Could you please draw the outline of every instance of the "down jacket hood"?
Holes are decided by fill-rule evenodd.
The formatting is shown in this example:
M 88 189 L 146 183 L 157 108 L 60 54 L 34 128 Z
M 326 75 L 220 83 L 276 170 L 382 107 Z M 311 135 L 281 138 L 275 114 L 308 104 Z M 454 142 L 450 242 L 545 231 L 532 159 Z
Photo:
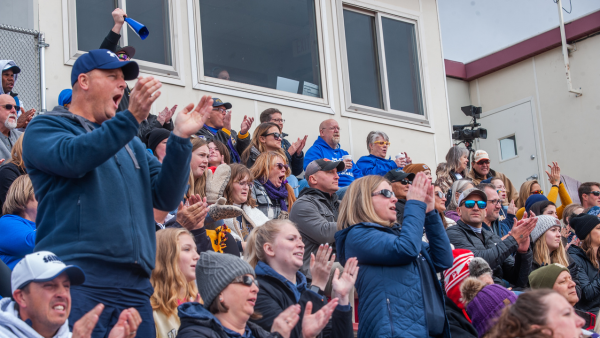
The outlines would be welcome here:
M 39 334 L 25 321 L 21 320 L 17 312 L 14 307 L 15 303 L 9 298 L 4 298 L 0 300 L 0 337 L 15 338 L 44 338 Z M 53 338 L 71 338 L 72 334 L 69 331 L 68 321 L 67 319 L 54 336 Z

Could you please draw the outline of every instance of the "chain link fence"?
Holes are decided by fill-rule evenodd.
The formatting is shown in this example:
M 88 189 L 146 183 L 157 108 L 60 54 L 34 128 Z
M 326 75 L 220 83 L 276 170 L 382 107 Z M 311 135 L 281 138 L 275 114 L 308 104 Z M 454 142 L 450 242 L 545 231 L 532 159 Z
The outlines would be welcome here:
M 41 109 L 41 95 L 40 91 L 41 85 L 41 79 L 38 40 L 39 32 L 7 25 L 0 24 L 0 56 L 0 60 L 14 60 L 21 71 L 18 75 L 13 91 L 18 94 L 19 99 L 23 102 L 24 108 L 27 110 L 34 108 L 39 112 Z

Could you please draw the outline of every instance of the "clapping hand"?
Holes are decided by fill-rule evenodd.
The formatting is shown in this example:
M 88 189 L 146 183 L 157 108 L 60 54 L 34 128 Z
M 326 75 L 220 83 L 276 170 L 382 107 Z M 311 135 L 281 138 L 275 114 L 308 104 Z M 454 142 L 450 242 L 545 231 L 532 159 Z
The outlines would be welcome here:
M 131 90 L 129 105 L 128 109 L 135 118 L 140 123 L 148 117 L 150 109 L 155 100 L 159 97 L 161 93 L 158 89 L 162 86 L 161 82 L 151 76 L 145 77 L 140 76 L 132 91 Z
M 206 202 L 206 196 L 203 200 L 199 195 L 191 195 L 186 203 L 181 202 L 177 212 L 176 221 L 183 227 L 189 231 L 199 229 L 203 227 L 205 218 L 208 211 L 208 206 Z
M 316 257 L 311 253 L 310 267 L 310 271 L 312 276 L 312 285 L 318 286 L 321 290 L 325 290 L 326 285 L 331 271 L 332 266 L 335 261 L 335 254 L 332 255 L 332 248 L 327 244 L 323 245 L 321 244 L 318 249 Z
M 227 110 L 224 117 L 223 118 L 223 128 L 227 130 L 231 131 L 232 128 L 231 125 L 232 112 L 231 110 Z
M 509 214 L 516 215 L 517 209 L 515 205 L 514 199 L 513 201 L 512 199 L 507 209 L 507 214 Z
M 314 314 L 312 314 L 312 302 L 307 302 L 305 309 L 302 325 L 302 332 L 303 338 L 314 338 L 321 332 L 328 322 L 335 308 L 338 304 L 338 299 L 332 299 L 328 304 L 324 306 L 318 311 Z
M 35 109 L 31 109 L 27 111 L 25 111 L 22 106 L 21 109 L 21 115 L 18 117 L 17 122 L 17 128 L 25 128 L 28 124 L 33 118 L 36 111 Z
M 142 321 L 141 317 L 138 311 L 134 308 L 128 308 L 130 309 L 123 310 L 120 315 L 117 323 L 111 330 L 109 334 L 108 338 L 131 338 L 136 337 L 137 330 Z
M 250 117 L 248 117 L 245 115 L 243 120 L 241 124 L 240 130 L 240 134 L 243 135 L 247 133 L 251 127 L 254 121 L 254 118 Z
M 433 194 L 434 189 L 429 179 L 423 172 L 419 172 L 415 177 L 412 184 L 409 188 L 407 196 L 407 200 L 416 200 L 427 203 L 427 212 L 432 211 L 435 205 L 435 198 Z M 433 200 L 430 199 L 433 198 Z
M 349 296 L 350 292 L 354 287 L 358 274 L 359 267 L 358 266 L 358 260 L 354 257 L 348 259 L 344 267 L 344 270 L 340 277 L 340 271 L 337 269 L 335 269 L 334 274 L 332 281 L 332 297 L 338 299 L 340 305 L 349 305 L 350 301 Z
M 301 305 L 296 304 L 287 308 L 274 319 L 271 329 L 272 334 L 276 332 L 285 338 L 289 338 L 292 330 L 296 325 L 299 320 L 299 315 L 301 311 Z
M 297 142 L 292 143 L 288 149 L 288 153 L 291 155 L 297 154 L 296 155 L 300 156 L 305 145 L 307 139 L 307 135 L 306 134 L 304 138 L 298 138 Z
M 558 162 L 552 162 L 552 166 L 548 165 L 549 169 L 550 167 L 550 172 L 546 171 L 545 171 L 552 186 L 553 185 L 557 185 L 557 187 L 560 183 L 560 168 L 557 163 Z
M 174 105 L 170 110 L 168 107 L 164 107 L 166 108 L 158 114 L 157 121 L 162 125 L 164 125 L 167 121 L 171 121 L 170 120 L 174 114 L 177 107 L 177 105 Z
M 194 109 L 194 104 L 190 103 L 177 115 L 173 133 L 177 136 L 184 138 L 188 138 L 202 128 L 211 115 L 213 101 L 211 96 L 203 96 L 198 104 Z
M 523 218 L 517 222 L 515 218 L 515 223 L 511 231 L 511 234 L 519 245 L 517 252 L 524 253 L 528 251 L 530 244 L 530 234 L 534 229 L 537 223 L 537 219 L 532 211 L 529 216 L 525 211 Z

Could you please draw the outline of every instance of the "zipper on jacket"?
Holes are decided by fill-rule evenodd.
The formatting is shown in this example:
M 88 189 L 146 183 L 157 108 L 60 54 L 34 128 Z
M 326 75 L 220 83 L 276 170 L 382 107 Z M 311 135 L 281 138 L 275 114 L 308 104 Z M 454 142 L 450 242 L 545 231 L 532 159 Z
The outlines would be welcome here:
M 127 184 L 123 184 L 125 189 L 129 200 L 128 206 L 131 220 L 132 220 L 130 230 L 131 228 L 132 243 L 133 249 L 134 263 L 137 265 L 140 259 L 139 256 L 138 239 L 136 225 L 133 214 L 132 205 L 133 197 Z M 122 179 L 125 181 L 125 177 L 123 169 L 118 160 L 117 155 L 115 155 L 115 160 L 118 164 Z
M 388 312 L 389 316 L 389 320 L 390 324 L 392 337 L 394 336 L 394 328 L 392 318 L 392 314 L 390 302 L 389 298 L 386 298 Z
M 423 282 L 423 278 L 420 277 L 424 274 L 423 273 L 420 263 L 417 262 L 417 268 L 419 272 L 419 278 L 421 285 L 421 289 L 422 295 L 425 291 L 425 290 Z M 424 316 L 425 324 L 425 328 L 427 331 L 429 327 L 428 324 L 428 320 L 426 310 L 426 306 L 424 297 L 423 296 L 421 297 L 422 301 L 423 309 L 425 312 Z M 425 261 L 425 264 L 429 264 L 428 263 L 425 257 L 420 253 L 416 259 Z M 434 277 L 437 278 L 437 277 L 438 276 Z

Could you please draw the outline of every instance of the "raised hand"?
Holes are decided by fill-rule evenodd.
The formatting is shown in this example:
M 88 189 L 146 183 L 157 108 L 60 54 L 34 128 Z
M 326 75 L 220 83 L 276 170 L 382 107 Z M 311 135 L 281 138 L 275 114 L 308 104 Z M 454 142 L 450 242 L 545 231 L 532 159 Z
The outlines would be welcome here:
M 90 338 L 93 331 L 104 308 L 104 304 L 97 304 L 92 310 L 87 313 L 76 322 L 73 327 L 72 334 L 72 338 Z
M 248 117 L 245 115 L 243 120 L 241 124 L 240 130 L 240 134 L 244 135 L 245 134 L 246 134 L 251 127 L 254 121 L 254 118 L 250 117 Z
M 306 136 L 302 139 L 300 139 L 301 143 L 298 148 L 296 153 L 299 157 L 301 155 L 302 151 L 305 146 L 307 139 L 308 135 L 304 135 Z
M 288 153 L 291 155 L 297 154 L 300 155 L 304 146 L 307 136 L 307 134 L 303 139 L 299 138 L 293 143 L 292 143 L 288 149 Z
M 190 103 L 181 111 L 177 115 L 173 132 L 177 136 L 185 138 L 188 138 L 202 128 L 211 115 L 213 101 L 211 96 L 204 95 L 194 109 L 194 104 Z
M 560 168 L 557 163 L 558 162 L 552 162 L 552 166 L 548 165 L 549 169 L 550 167 L 550 172 L 546 171 L 545 171 L 552 186 L 553 185 L 559 185 L 560 183 Z
M 416 200 L 420 201 L 425 202 L 428 197 L 429 189 L 433 189 L 431 185 L 430 181 L 427 177 L 423 172 L 419 172 L 415 177 L 412 184 L 409 189 L 407 196 L 407 200 Z
M 313 338 L 317 336 L 323 329 L 326 325 L 330 318 L 335 308 L 338 304 L 338 299 L 332 299 L 328 304 L 324 306 L 318 311 L 314 314 L 312 314 L 312 302 L 307 302 L 305 309 L 302 325 L 302 334 L 303 338 Z
M 338 299 L 340 305 L 348 305 L 350 301 L 349 296 L 350 293 L 353 288 L 357 278 L 359 269 L 358 264 L 358 260 L 354 257 L 348 259 L 344 267 L 344 270 L 340 277 L 340 271 L 337 269 L 335 269 L 334 274 L 332 281 L 332 297 Z
M 18 117 L 17 122 L 17 128 L 25 128 L 28 124 L 33 118 L 36 111 L 35 109 L 31 109 L 27 111 L 25 111 L 21 106 L 21 115 Z
M 114 26 L 112 30 L 114 32 L 119 35 L 121 32 L 122 25 L 124 24 L 124 19 L 127 15 L 126 14 L 122 9 L 118 8 L 117 8 L 111 13 L 114 21 Z
M 202 228 L 204 226 L 204 222 L 208 209 L 206 201 L 206 198 L 200 199 L 200 195 L 193 195 L 188 199 L 188 203 L 185 204 L 181 202 L 177 212 L 176 221 L 183 227 L 190 231 Z
M 318 286 L 321 290 L 325 290 L 326 285 L 331 271 L 332 266 L 335 261 L 335 254 L 332 255 L 332 248 L 327 244 L 323 245 L 321 244 L 318 249 L 316 257 L 311 253 L 310 267 L 310 271 L 312 276 L 312 285 Z
M 300 305 L 296 304 L 291 306 L 286 309 L 275 318 L 272 325 L 271 332 L 273 333 L 277 332 L 278 333 L 285 338 L 289 338 L 292 330 L 295 326 L 299 320 L 299 315 L 301 311 Z
M 430 180 L 428 180 L 428 185 L 427 194 L 424 201 L 427 205 L 426 209 L 426 213 L 428 213 L 434 210 L 435 208 L 435 203 L 434 186 L 432 185 Z
M 228 110 L 223 118 L 223 128 L 229 130 L 230 132 L 232 128 L 231 126 L 232 110 Z M 240 132 L 241 134 L 241 131 Z
M 517 209 L 515 205 L 514 199 L 513 201 L 512 199 L 507 209 L 507 214 L 509 214 L 516 215 Z
M 412 164 L 412 159 L 408 156 L 406 152 L 404 152 L 406 161 L 406 165 Z
M 141 317 L 138 311 L 134 308 L 128 308 L 130 309 L 123 310 L 120 315 L 117 323 L 110 332 L 109 337 L 107 338 L 131 338 L 136 336 L 138 328 L 142 321 Z
M 396 158 L 394 161 L 396 164 L 398 168 L 402 168 L 406 166 L 407 162 L 407 158 L 405 157 L 403 158 Z
M 155 100 L 160 96 L 161 92 L 157 91 L 162 85 L 160 81 L 151 76 L 145 77 L 140 76 L 130 95 L 129 110 L 139 123 L 145 120 L 148 116 L 151 107 Z
M 174 114 L 177 107 L 177 105 L 175 105 L 170 109 L 167 107 L 165 107 L 165 109 L 159 113 L 157 119 L 160 124 L 163 125 L 168 121 L 171 119 Z
M 511 231 L 511 236 L 513 236 L 519 246 L 517 251 L 520 253 L 525 253 L 529 249 L 530 243 L 530 235 L 537 223 L 537 219 L 533 213 L 529 215 L 525 211 L 523 218 L 517 222 L 515 218 L 515 223 Z

